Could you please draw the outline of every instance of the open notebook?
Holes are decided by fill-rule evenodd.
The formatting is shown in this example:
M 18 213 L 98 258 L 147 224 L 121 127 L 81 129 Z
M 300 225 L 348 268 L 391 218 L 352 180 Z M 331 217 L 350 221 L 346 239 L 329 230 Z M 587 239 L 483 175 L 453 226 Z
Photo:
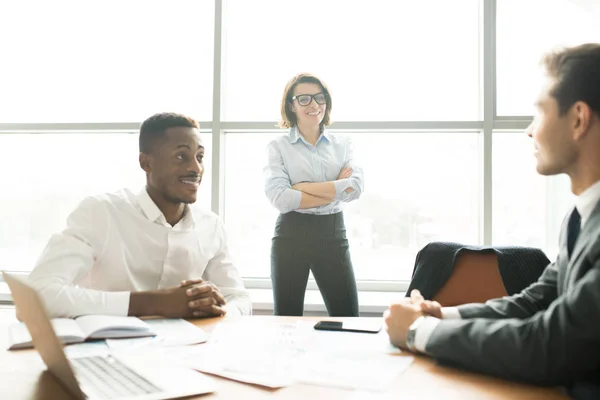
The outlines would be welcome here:
M 64 344 L 77 343 L 95 339 L 145 337 L 156 335 L 148 324 L 136 317 L 107 316 L 101 315 L 90 315 L 78 317 L 74 319 L 60 318 L 51 319 L 52 324 L 57 336 Z M 9 350 L 12 350 L 33 347 L 31 336 L 24 323 L 18 323 L 10 325 L 8 334 L 9 344 Z

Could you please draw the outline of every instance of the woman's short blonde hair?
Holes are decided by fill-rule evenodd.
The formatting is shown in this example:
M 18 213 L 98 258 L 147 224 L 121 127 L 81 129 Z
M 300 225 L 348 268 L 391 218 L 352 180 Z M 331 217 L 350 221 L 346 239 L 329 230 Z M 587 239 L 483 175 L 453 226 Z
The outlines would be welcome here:
M 313 83 L 319 85 L 325 94 L 326 100 L 326 107 L 325 114 L 321 123 L 322 126 L 329 126 L 331 123 L 330 115 L 332 107 L 332 102 L 330 92 L 326 84 L 314 75 L 307 73 L 300 73 L 293 77 L 286 85 L 281 103 L 281 119 L 279 126 L 282 128 L 290 128 L 298 123 L 296 115 L 291 108 L 294 90 L 297 85 L 303 83 Z

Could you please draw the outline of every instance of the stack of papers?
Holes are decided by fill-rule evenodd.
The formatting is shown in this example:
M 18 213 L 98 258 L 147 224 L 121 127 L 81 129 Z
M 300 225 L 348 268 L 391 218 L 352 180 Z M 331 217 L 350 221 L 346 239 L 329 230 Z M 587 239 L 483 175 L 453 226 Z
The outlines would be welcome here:
M 245 320 L 244 323 L 234 322 L 223 323 L 216 327 L 207 344 L 174 352 L 172 348 L 167 355 L 189 367 L 201 371 L 244 382 L 275 388 L 300 383 L 372 391 L 385 391 L 390 383 L 412 363 L 414 357 L 398 356 L 399 350 L 392 347 L 386 334 L 372 334 L 320 331 L 313 330 L 314 323 L 303 321 L 293 324 L 279 324 L 249 323 Z
M 65 350 L 69 357 L 107 354 L 111 351 L 127 351 L 144 349 L 144 354 L 151 354 L 189 368 L 243 382 L 274 388 L 300 383 L 372 392 L 383 392 L 412 363 L 413 357 L 398 354 L 399 350 L 390 345 L 387 335 L 382 332 L 377 334 L 323 331 L 313 330 L 314 322 L 300 321 L 290 324 L 238 321 L 224 322 L 218 325 L 210 336 L 192 324 L 181 319 L 158 319 L 145 321 L 157 335 L 150 338 L 120 339 L 109 339 L 104 342 L 85 343 L 68 346 Z M 192 344 L 208 342 L 197 347 Z

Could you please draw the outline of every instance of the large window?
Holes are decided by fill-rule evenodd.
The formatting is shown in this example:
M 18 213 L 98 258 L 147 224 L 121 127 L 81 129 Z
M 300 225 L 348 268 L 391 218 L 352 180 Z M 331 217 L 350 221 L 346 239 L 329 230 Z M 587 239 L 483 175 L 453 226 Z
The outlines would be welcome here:
M 0 122 L 138 122 L 156 112 L 175 110 L 203 120 L 210 120 L 212 113 L 212 72 L 214 1 L 183 0 L 157 1 L 135 0 L 110 0 L 96 1 L 60 0 L 44 1 L 16 0 L 0 2 L 0 53 L 2 57 L 0 72 Z
M 542 248 L 546 246 L 546 238 L 545 234 L 547 210 L 546 189 L 548 178 L 543 177 L 536 173 L 532 140 L 523 133 L 512 132 L 495 132 L 493 138 L 493 229 L 493 243 L 499 245 L 517 244 Z
M 498 115 L 517 116 L 529 116 L 533 114 L 533 106 L 539 87 L 540 79 L 543 75 L 540 66 L 542 55 L 553 48 L 580 44 L 587 41 L 596 42 L 600 41 L 600 25 L 598 21 L 598 15 L 591 12 L 593 0 L 497 0 L 497 90 L 498 94 L 497 109 Z
M 83 197 L 124 187 L 141 188 L 145 178 L 137 163 L 137 130 L 141 121 L 157 111 L 182 112 L 202 121 L 206 169 L 198 203 L 221 214 L 226 223 L 231 248 L 246 283 L 269 287 L 271 237 L 277 213 L 264 194 L 263 172 L 266 143 L 287 131 L 276 128 L 284 84 L 298 72 L 312 72 L 328 83 L 333 97 L 332 132 L 352 136 L 357 159 L 365 172 L 365 191 L 360 199 L 346 206 L 346 221 L 359 288 L 406 289 L 417 252 L 430 241 L 453 241 L 471 244 L 536 246 L 554 255 L 561 219 L 572 203 L 566 178 L 543 178 L 536 173 L 530 140 L 522 132 L 531 120 L 540 56 L 550 48 L 600 39 L 600 29 L 585 0 L 373 0 L 369 2 L 306 0 L 301 3 L 277 0 L 159 0 L 51 1 L 0 1 L 0 210 L 0 269 L 27 271 L 31 269 L 51 234 L 63 228 L 67 215 Z
M 223 119 L 234 121 L 275 121 L 279 115 L 279 104 L 286 82 L 298 72 L 310 72 L 318 75 L 330 86 L 334 100 L 335 120 L 369 121 L 478 120 L 479 113 L 479 0 L 430 0 L 408 1 L 375 0 L 371 2 L 306 0 L 301 3 L 276 0 L 227 0 L 226 5 L 223 92 Z

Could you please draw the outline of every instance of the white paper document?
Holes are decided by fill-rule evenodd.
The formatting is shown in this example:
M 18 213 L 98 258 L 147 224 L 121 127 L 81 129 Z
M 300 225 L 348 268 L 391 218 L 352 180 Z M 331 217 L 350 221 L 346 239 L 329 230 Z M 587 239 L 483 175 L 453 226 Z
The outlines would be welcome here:
M 150 347 L 146 351 L 160 357 L 168 359 L 175 364 L 182 365 L 203 372 L 220 376 L 237 381 L 259 385 L 271 388 L 278 388 L 291 385 L 295 381 L 286 373 L 282 373 L 275 365 L 278 361 L 273 353 L 267 354 L 263 351 L 250 348 L 245 352 L 236 353 L 236 350 L 228 350 L 222 347 L 204 344 L 200 345 L 171 347 Z
M 288 364 L 291 358 L 274 352 L 267 352 L 257 349 L 253 349 L 243 353 L 226 351 L 222 347 L 204 346 L 204 351 L 199 357 L 195 357 L 191 354 L 186 357 L 185 365 L 201 372 L 213 374 L 239 381 L 263 386 L 271 388 L 278 388 L 288 386 L 294 383 L 296 379 L 288 372 Z
M 178 360 L 190 368 L 240 381 L 274 388 L 299 383 L 372 391 L 383 391 L 401 373 L 410 366 L 413 358 L 405 356 L 394 356 L 400 351 L 389 345 L 388 335 L 339 332 L 314 331 L 313 324 L 300 321 L 294 324 L 268 324 L 257 322 L 252 324 L 231 322 L 221 324 L 215 328 L 207 344 L 200 346 L 192 346 L 198 350 L 175 355 Z
M 308 338 L 303 332 L 299 330 L 297 324 L 286 324 L 253 322 L 249 323 L 245 320 L 243 323 L 239 322 L 225 322 L 216 326 L 212 333 L 208 343 L 214 346 L 222 346 L 228 349 L 241 347 L 246 349 L 250 343 L 252 348 L 262 348 L 266 347 L 273 348 L 291 350 L 304 349 Z
M 178 346 L 184 346 L 206 342 L 209 336 L 204 330 L 182 319 L 151 319 L 145 321 L 156 335 L 155 337 L 124 339 L 110 339 L 106 340 L 107 345 L 112 349 L 134 349 L 142 347 L 155 346 L 167 347 Z
M 344 389 L 354 389 L 372 391 L 384 391 L 394 381 L 396 377 L 409 367 L 414 357 L 385 355 L 376 355 L 368 356 L 364 354 L 351 354 L 345 357 L 339 354 L 317 353 L 307 353 L 297 359 L 292 371 L 297 382 L 325 386 L 336 387 Z

